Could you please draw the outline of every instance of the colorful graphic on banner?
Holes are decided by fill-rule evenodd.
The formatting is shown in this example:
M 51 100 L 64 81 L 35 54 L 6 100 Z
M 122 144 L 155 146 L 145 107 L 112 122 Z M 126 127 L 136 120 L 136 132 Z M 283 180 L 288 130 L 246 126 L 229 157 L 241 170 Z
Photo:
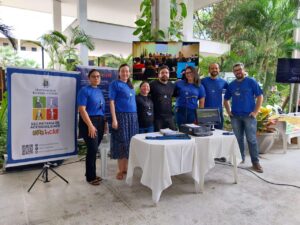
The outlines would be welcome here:
M 76 98 L 78 90 L 80 77 L 77 72 L 66 72 L 12 68 L 7 68 L 8 88 L 8 145 L 7 147 L 8 159 L 6 163 L 6 167 L 58 160 L 70 157 L 77 154 L 77 133 L 76 129 L 77 119 L 77 111 Z

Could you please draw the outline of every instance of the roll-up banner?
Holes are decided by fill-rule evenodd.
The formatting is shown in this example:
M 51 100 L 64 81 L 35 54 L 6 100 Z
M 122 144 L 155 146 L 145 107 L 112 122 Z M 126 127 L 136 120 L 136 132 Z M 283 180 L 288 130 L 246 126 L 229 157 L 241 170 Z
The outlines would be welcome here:
M 53 161 L 64 159 L 77 155 L 77 111 L 76 98 L 80 83 L 80 76 L 78 72 L 68 72 L 33 69 L 16 68 L 10 67 L 7 71 L 8 105 L 8 127 L 7 150 L 7 156 L 6 167 L 10 167 L 22 165 Z

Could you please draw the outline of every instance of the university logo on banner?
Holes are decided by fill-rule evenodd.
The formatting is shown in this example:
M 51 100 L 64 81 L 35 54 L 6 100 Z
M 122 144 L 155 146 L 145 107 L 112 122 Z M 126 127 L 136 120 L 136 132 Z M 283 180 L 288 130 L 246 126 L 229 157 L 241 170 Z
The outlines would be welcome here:
M 8 134 L 7 151 L 8 155 L 6 167 L 50 161 L 67 158 L 77 154 L 77 112 L 76 99 L 80 78 L 79 74 L 75 72 L 67 72 L 40 70 L 17 68 L 7 68 L 8 88 Z

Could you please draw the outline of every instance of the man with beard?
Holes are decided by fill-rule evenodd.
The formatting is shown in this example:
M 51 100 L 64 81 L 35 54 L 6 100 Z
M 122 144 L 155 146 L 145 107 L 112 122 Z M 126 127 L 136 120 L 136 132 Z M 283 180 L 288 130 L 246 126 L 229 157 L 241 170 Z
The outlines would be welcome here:
M 230 83 L 226 91 L 224 98 L 224 105 L 228 114 L 230 117 L 233 130 L 238 142 L 242 158 L 242 163 L 246 162 L 245 161 L 244 140 L 244 134 L 245 132 L 248 144 L 251 160 L 253 166 L 253 170 L 260 173 L 263 173 L 263 170 L 259 162 L 258 155 L 259 151 L 256 137 L 257 123 L 256 117 L 262 104 L 263 100 L 263 96 L 262 91 L 257 82 L 253 78 L 245 77 L 246 74 L 243 63 L 238 63 L 233 66 L 233 72 L 236 78 L 235 80 Z M 230 108 L 229 100 L 232 99 L 231 106 Z
M 154 106 L 154 125 L 155 131 L 159 131 L 160 129 L 169 128 L 173 130 L 177 130 L 176 129 L 175 123 L 173 118 L 172 103 L 172 98 L 174 91 L 175 85 L 169 81 L 169 68 L 166 66 L 161 66 L 158 70 L 158 80 L 152 81 L 150 84 L 150 92 L 151 96 Z
M 222 96 L 223 90 L 226 90 L 228 86 L 228 83 L 223 79 L 218 76 L 220 72 L 219 66 L 217 63 L 213 63 L 209 65 L 209 69 L 210 77 L 207 77 L 201 80 L 201 83 L 204 87 L 206 95 L 205 103 L 204 107 L 207 108 L 218 108 L 220 113 L 221 121 L 222 122 L 214 127 L 218 129 L 223 129 L 223 123 L 224 119 L 223 115 L 223 111 Z

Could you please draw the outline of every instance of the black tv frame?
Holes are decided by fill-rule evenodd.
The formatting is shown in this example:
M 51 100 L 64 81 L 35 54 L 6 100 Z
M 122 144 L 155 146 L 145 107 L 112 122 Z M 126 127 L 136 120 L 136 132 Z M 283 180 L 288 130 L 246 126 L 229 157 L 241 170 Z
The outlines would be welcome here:
M 300 59 L 292 58 L 279 58 L 278 61 L 277 65 L 276 80 L 277 83 L 300 83 Z

